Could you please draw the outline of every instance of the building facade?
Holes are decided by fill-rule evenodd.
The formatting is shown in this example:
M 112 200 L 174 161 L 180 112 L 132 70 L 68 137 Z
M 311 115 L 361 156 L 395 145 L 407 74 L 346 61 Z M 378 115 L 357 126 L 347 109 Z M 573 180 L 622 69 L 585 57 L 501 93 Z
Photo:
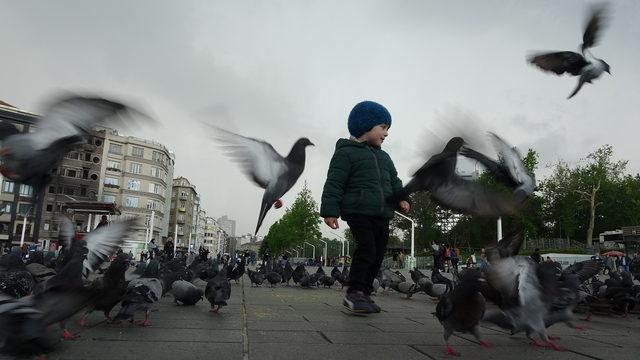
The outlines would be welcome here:
M 171 201 L 169 227 L 169 237 L 172 238 L 177 246 L 186 248 L 191 240 L 196 236 L 196 221 L 198 213 L 199 199 L 195 186 L 185 177 L 173 178 L 173 183 Z
M 225 231 L 227 235 L 231 237 L 235 237 L 236 235 L 236 221 L 228 218 L 226 215 L 223 216 L 217 219 L 217 221 L 220 227 Z
M 122 213 L 119 217 L 126 218 L 137 217 L 138 219 L 123 247 L 124 252 L 130 250 L 135 254 L 146 250 L 146 245 L 153 237 L 159 245 L 163 236 L 167 236 L 169 222 L 168 216 L 171 203 L 173 170 L 175 163 L 175 155 L 162 144 L 152 141 L 129 136 L 120 135 L 116 129 L 100 128 L 97 133 L 104 139 L 102 158 L 99 177 L 98 197 L 102 202 L 119 204 Z

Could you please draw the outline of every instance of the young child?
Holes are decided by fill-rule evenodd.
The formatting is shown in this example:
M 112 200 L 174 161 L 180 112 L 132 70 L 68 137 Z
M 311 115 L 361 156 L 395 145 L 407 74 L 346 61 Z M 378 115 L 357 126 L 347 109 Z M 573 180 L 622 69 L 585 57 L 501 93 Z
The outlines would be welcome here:
M 391 116 L 385 107 L 375 102 L 365 101 L 357 104 L 352 110 L 348 119 L 348 128 L 351 135 L 350 139 L 339 139 L 336 144 L 336 148 L 330 163 L 327 178 L 322 195 L 321 214 L 326 224 L 333 229 L 338 229 L 338 216 L 348 223 L 356 243 L 350 274 L 350 286 L 342 303 L 353 312 L 367 313 L 380 312 L 380 307 L 373 302 L 370 297 L 373 281 L 379 271 L 385 253 L 389 234 L 389 221 L 394 215 L 395 208 L 386 203 L 385 199 L 399 191 L 403 186 L 391 159 L 381 146 L 388 134 L 388 130 L 391 124 Z M 406 199 L 399 202 L 396 206 L 404 212 L 408 212 L 410 207 Z

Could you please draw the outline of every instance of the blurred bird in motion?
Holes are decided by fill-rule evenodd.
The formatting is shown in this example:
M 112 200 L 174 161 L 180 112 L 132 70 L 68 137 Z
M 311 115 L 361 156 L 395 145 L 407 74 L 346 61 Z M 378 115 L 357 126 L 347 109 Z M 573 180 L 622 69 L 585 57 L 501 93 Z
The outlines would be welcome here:
M 239 163 L 245 175 L 257 185 L 265 190 L 262 200 L 257 225 L 255 231 L 257 233 L 268 211 L 274 206 L 279 209 L 282 205 L 281 197 L 292 188 L 304 170 L 306 158 L 305 150 L 307 146 L 315 146 L 308 138 L 301 138 L 296 141 L 287 156 L 283 157 L 268 143 L 262 140 L 246 137 L 211 125 L 215 133 L 215 139 L 222 144 L 223 149 L 227 150 L 230 157 Z
M 610 65 L 603 60 L 595 57 L 589 49 L 597 45 L 601 37 L 601 33 L 606 26 L 606 22 L 608 17 L 608 4 L 600 4 L 592 6 L 590 14 L 583 36 L 583 42 L 580 47 L 582 54 L 569 51 L 549 52 L 537 53 L 532 55 L 527 59 L 530 63 L 545 71 L 553 72 L 558 75 L 564 74 L 565 72 L 574 76 L 580 76 L 577 85 L 573 91 L 568 97 L 569 99 L 576 95 L 585 83 L 592 83 L 592 81 L 600 77 L 603 72 L 610 73 Z M 587 60 L 587 55 L 591 58 Z

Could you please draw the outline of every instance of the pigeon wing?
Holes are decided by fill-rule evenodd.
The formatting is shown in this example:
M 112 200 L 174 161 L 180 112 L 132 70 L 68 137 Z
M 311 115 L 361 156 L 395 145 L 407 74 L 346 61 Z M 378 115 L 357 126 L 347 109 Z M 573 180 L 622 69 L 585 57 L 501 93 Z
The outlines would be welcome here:
M 116 252 L 117 248 L 124 242 L 124 236 L 135 220 L 131 219 L 123 222 L 113 223 L 107 226 L 104 226 L 90 232 L 85 238 L 88 252 L 86 258 L 83 262 L 83 275 L 86 277 L 89 273 L 94 271 L 105 261 Z
M 601 266 L 600 261 L 596 260 L 587 260 L 580 262 L 576 263 L 564 270 L 565 273 L 569 273 L 574 272 L 578 275 L 581 283 L 593 277 L 599 273 Z
M 566 72 L 574 75 L 579 75 L 583 67 L 587 65 L 588 63 L 582 55 L 574 52 L 566 51 L 559 52 L 539 53 L 529 57 L 528 61 L 543 70 L 553 72 L 559 75 L 561 75 Z
M 583 43 L 581 46 L 583 53 L 585 49 L 593 47 L 598 44 L 601 34 L 602 30 L 606 27 L 608 18 L 608 8 L 607 4 L 600 4 L 592 6 L 591 11 L 591 15 L 587 23 L 583 36 Z
M 79 141 L 93 129 L 97 125 L 119 113 L 126 111 L 135 111 L 122 104 L 101 98 L 91 98 L 75 96 L 71 96 L 58 101 L 49 106 L 44 116 L 37 124 L 38 128 L 36 132 L 30 134 L 31 139 L 35 149 L 39 150 L 48 148 L 52 144 L 60 139 L 75 138 Z
M 514 181 L 518 184 L 522 185 L 521 188 L 529 195 L 535 190 L 535 178 L 524 165 L 521 157 L 517 150 L 497 135 L 494 133 L 490 133 L 496 151 L 501 155 L 505 165 Z
M 472 215 L 491 217 L 496 217 L 514 213 L 520 207 L 513 197 L 491 190 L 484 185 L 478 182 L 456 178 L 439 186 L 432 190 L 431 194 L 431 198 L 440 205 L 448 209 Z
M 285 172 L 287 167 L 285 159 L 268 143 L 262 140 L 247 137 L 216 127 L 212 126 L 216 131 L 217 135 L 216 140 L 220 142 L 230 157 L 239 163 L 244 173 L 259 186 L 266 189 L 272 183 L 277 180 L 280 175 Z

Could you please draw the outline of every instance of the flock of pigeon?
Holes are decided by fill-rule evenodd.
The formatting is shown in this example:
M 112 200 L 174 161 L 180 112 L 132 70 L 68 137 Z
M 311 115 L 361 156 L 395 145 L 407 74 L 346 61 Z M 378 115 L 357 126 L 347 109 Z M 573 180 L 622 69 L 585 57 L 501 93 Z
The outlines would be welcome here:
M 56 260 L 37 256 L 25 265 L 16 251 L 0 258 L 0 345 L 3 351 L 11 353 L 45 353 L 53 347 L 59 338 L 49 327 L 59 323 L 65 338 L 73 338 L 64 325 L 72 316 L 82 311 L 103 311 L 107 321 L 133 320 L 136 313 L 143 310 L 145 317 L 141 325 L 149 325 L 150 308 L 170 290 L 179 304 L 191 305 L 206 297 L 215 313 L 230 297 L 230 280 L 238 280 L 245 272 L 244 263 L 220 264 L 211 259 L 152 260 L 135 271 L 134 278 L 125 279 L 126 259 L 121 255 L 111 262 L 103 276 L 92 279 L 92 275 L 121 245 L 133 220 L 117 223 L 95 230 L 82 239 L 76 239 L 71 221 L 63 217 L 59 240 L 65 244 L 63 254 Z M 407 281 L 402 274 L 383 269 L 374 282 L 374 288 L 392 289 L 408 296 L 422 291 L 439 300 L 435 314 L 445 328 L 445 342 L 454 331 L 470 332 L 480 339 L 478 323 L 482 320 L 490 321 L 515 333 L 524 331 L 537 345 L 562 348 L 549 339 L 546 329 L 554 323 L 564 322 L 573 327 L 572 311 L 578 304 L 594 310 L 607 301 L 626 311 L 637 302 L 638 289 L 626 274 L 609 279 L 605 285 L 594 280 L 587 288 L 583 283 L 597 274 L 599 262 L 584 262 L 561 272 L 517 255 L 521 235 L 515 234 L 488 248 L 490 265 L 486 271 L 468 268 L 451 281 L 434 269 L 430 278 L 417 270 L 412 271 L 412 282 Z M 536 179 L 523 164 L 520 154 L 498 135 L 489 133 L 500 162 L 475 150 L 461 137 L 453 137 L 439 154 L 433 155 L 412 177 L 398 197 L 421 191 L 428 191 L 432 199 L 442 207 L 474 216 L 496 217 L 517 213 L 535 189 Z M 118 102 L 94 97 L 68 96 L 51 104 L 33 132 L 23 132 L 9 123 L 0 122 L 0 171 L 5 177 L 34 187 L 35 201 L 39 201 L 52 173 L 66 153 L 83 144 L 97 125 L 120 126 L 148 117 L 131 107 Z M 292 188 L 304 170 L 306 147 L 314 145 L 306 138 L 298 139 L 286 157 L 280 156 L 268 142 L 243 136 L 215 127 L 216 138 L 233 159 L 237 160 L 249 179 L 265 190 L 259 212 L 256 234 L 270 208 L 282 206 L 281 197 Z M 593 9 L 584 32 L 581 54 L 567 51 L 537 54 L 529 59 L 532 64 L 557 74 L 568 73 L 580 77 L 576 88 L 569 97 L 573 97 L 582 87 L 610 69 L 608 63 L 594 57 L 589 50 L 597 44 L 607 13 L 605 5 Z M 260 286 L 266 281 L 272 286 L 293 281 L 303 287 L 348 284 L 348 268 L 332 270 L 328 276 L 321 267 L 310 275 L 302 265 L 294 268 L 289 264 L 268 263 L 256 271 L 246 270 L 252 285 Z M 458 176 L 455 171 L 458 154 L 478 161 L 508 191 L 501 191 Z M 204 292 L 191 282 L 197 277 L 208 283 Z M 498 309 L 485 314 L 487 301 L 494 303 Z M 121 308 L 112 320 L 110 312 L 119 303 Z M 447 342 L 447 353 L 457 353 Z M 397 198 L 388 198 L 389 203 L 397 203 Z M 86 315 L 80 322 L 86 324 Z

